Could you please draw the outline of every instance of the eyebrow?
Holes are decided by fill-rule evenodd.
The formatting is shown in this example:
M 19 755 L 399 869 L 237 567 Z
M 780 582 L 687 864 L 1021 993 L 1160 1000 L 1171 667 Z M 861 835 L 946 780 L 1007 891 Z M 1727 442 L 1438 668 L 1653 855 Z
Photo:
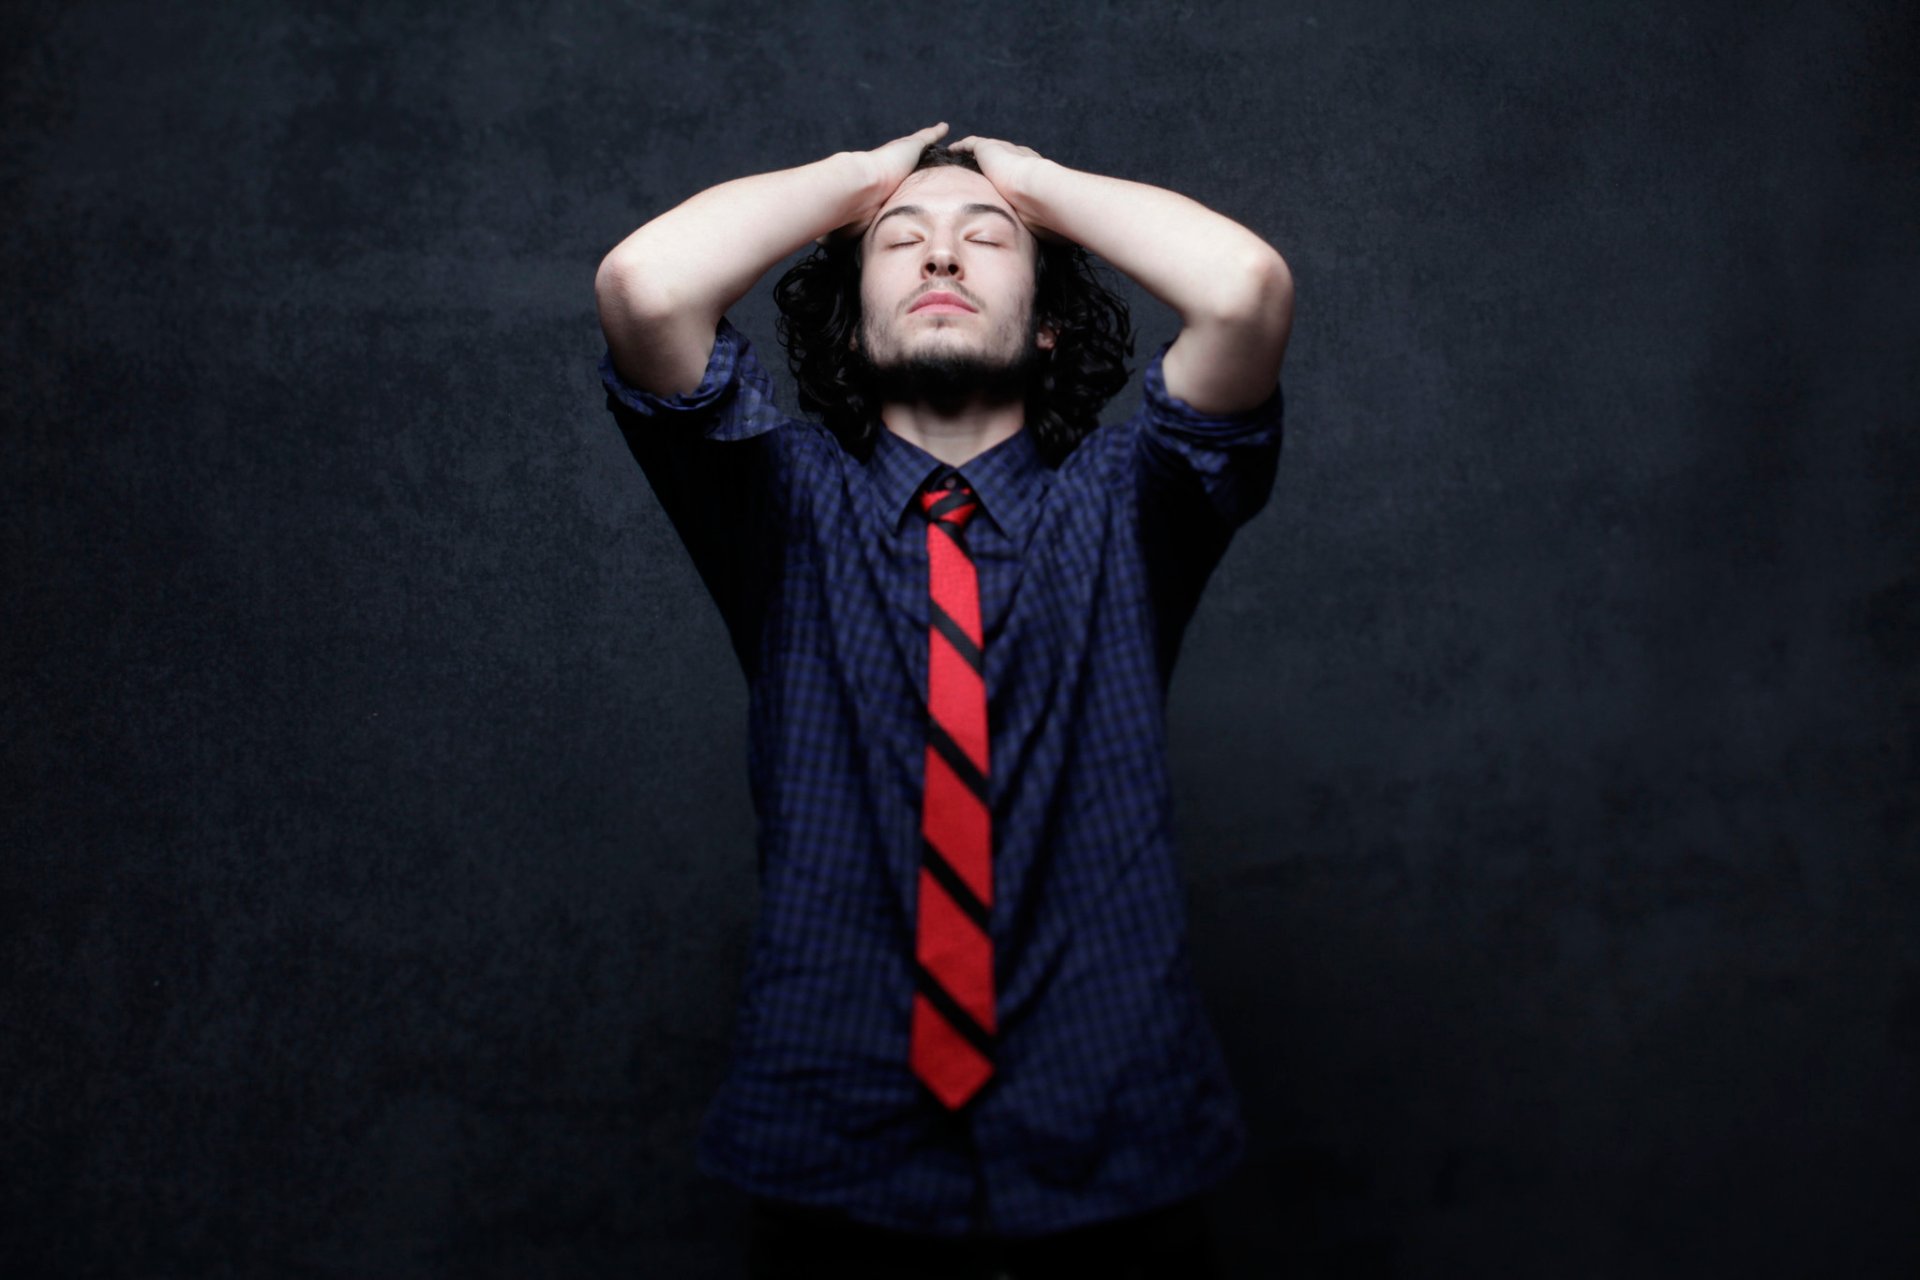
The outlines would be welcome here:
M 970 203 L 960 207 L 958 212 L 963 218 L 985 214 L 992 214 L 1002 217 L 1011 225 L 1018 227 L 1016 220 L 1001 207 L 985 203 Z M 922 207 L 908 204 L 896 206 L 880 216 L 869 229 L 869 235 L 885 220 L 896 215 L 914 216 L 925 219 L 929 216 L 927 210 Z

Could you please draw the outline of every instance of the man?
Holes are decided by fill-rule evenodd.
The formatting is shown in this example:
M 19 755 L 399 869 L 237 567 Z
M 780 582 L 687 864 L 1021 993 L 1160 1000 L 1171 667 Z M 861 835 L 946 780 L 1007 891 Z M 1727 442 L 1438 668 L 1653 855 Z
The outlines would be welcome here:
M 646 223 L 608 254 L 596 277 L 607 404 L 720 609 L 750 687 L 750 783 L 758 817 L 761 899 L 728 1072 L 698 1137 L 698 1165 L 752 1195 L 754 1275 L 1043 1275 L 1092 1263 L 1108 1276 L 1211 1274 L 1203 1194 L 1236 1166 L 1246 1145 L 1237 1099 L 1192 977 L 1173 835 L 1163 704 L 1183 630 L 1230 538 L 1268 499 L 1281 443 L 1280 364 L 1291 324 L 1293 284 L 1282 257 L 1249 230 L 1173 191 L 1070 169 L 1005 141 L 970 136 L 941 150 L 942 123 L 874 149 L 719 184 Z M 1149 363 L 1141 409 L 1117 427 L 1097 424 L 1132 351 L 1126 308 L 1091 272 L 1089 253 L 1126 273 L 1180 316 L 1181 330 Z M 770 378 L 724 314 L 773 264 L 812 241 L 817 247 L 774 290 L 805 419 L 776 409 Z

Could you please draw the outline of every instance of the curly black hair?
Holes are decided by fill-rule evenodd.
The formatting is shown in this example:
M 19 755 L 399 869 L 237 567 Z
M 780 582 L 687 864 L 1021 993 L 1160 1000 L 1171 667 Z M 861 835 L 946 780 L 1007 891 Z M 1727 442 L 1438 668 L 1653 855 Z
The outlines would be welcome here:
M 1034 309 L 1035 321 L 1055 327 L 1057 342 L 1027 386 L 1025 422 L 1048 465 L 1058 465 L 1098 424 L 1099 411 L 1127 383 L 1134 340 L 1127 303 L 1100 279 L 1095 261 L 1078 244 L 1040 242 L 1036 263 Z M 858 240 L 831 239 L 787 271 L 775 285 L 774 298 L 781 314 L 775 325 L 797 384 L 800 407 L 816 414 L 850 452 L 865 459 L 882 426 L 861 372 L 862 359 L 848 347 L 862 320 Z M 981 172 L 973 155 L 928 144 L 913 171 L 950 164 Z

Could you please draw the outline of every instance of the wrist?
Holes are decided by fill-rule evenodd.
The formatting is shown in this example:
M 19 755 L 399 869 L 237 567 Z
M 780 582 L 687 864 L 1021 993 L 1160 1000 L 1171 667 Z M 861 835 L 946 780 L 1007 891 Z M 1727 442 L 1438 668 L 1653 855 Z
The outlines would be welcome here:
M 1005 192 L 1015 211 L 1039 239 L 1068 239 L 1060 228 L 1059 213 L 1061 205 L 1057 197 L 1064 181 L 1070 181 L 1074 171 L 1046 157 L 1034 157 L 1010 179 L 1011 191 Z
M 848 200 L 855 205 L 871 200 L 886 193 L 879 190 L 881 179 L 880 169 L 871 154 L 858 151 L 840 151 L 822 161 L 835 175 L 838 182 L 846 191 Z

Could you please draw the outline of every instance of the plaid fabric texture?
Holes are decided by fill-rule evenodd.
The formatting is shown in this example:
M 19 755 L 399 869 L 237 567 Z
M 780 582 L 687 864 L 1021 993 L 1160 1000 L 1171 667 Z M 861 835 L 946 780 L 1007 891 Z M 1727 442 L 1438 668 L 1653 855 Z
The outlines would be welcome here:
M 1164 701 L 1183 629 L 1233 533 L 1264 506 L 1281 446 L 1282 392 L 1242 415 L 1207 416 L 1167 394 L 1156 351 L 1135 414 L 1092 433 L 1055 469 L 1022 430 L 958 468 L 981 502 L 967 533 L 979 577 L 989 711 L 994 869 L 992 925 L 1000 1031 L 994 1078 L 958 1112 L 948 1112 L 908 1068 L 929 618 L 925 526 L 910 504 L 942 462 L 887 430 L 863 463 L 819 423 L 782 414 L 750 342 L 723 317 L 700 387 L 666 398 L 629 386 L 601 356 L 607 405 L 720 610 L 749 687 L 749 783 L 759 822 L 760 903 L 725 1076 L 699 1130 L 698 1168 L 752 1194 L 841 1211 L 866 1224 L 936 1235 L 1039 1235 L 1143 1211 L 1192 1196 L 1223 1178 L 1243 1158 L 1246 1136 L 1237 1096 L 1191 972 L 1166 756 Z

